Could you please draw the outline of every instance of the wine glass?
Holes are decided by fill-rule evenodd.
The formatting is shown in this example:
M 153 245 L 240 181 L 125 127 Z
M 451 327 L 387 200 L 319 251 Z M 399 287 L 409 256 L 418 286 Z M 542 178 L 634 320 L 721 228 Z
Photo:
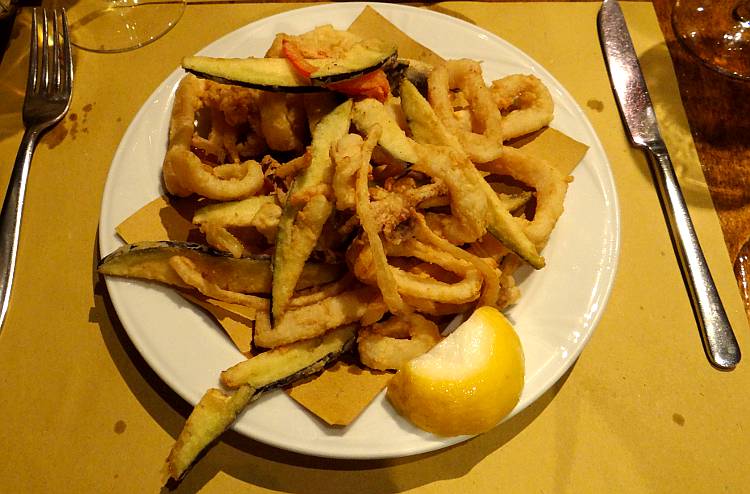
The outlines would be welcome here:
M 709 67 L 721 73 L 740 79 L 750 80 L 750 0 L 677 0 L 673 9 L 672 24 L 677 38 L 685 48 Z
M 141 47 L 158 39 L 174 27 L 183 14 L 187 0 L 52 0 L 53 7 L 66 7 L 72 43 L 82 49 L 98 52 L 122 52 Z

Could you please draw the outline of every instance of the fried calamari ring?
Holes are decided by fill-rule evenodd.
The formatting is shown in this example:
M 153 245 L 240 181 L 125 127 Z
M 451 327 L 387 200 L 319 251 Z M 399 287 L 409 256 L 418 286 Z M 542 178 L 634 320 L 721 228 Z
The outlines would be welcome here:
M 454 245 L 447 240 L 437 235 L 429 228 L 422 215 L 416 214 L 414 218 L 415 230 L 416 238 L 423 242 L 431 244 L 437 248 L 442 250 L 448 254 L 472 264 L 477 271 L 481 273 L 484 279 L 483 293 L 479 300 L 479 305 L 486 305 L 495 306 L 499 295 L 499 275 L 493 266 L 486 260 L 474 255 L 467 251 Z
M 164 183 L 169 193 L 182 197 L 187 197 L 194 193 L 207 198 L 222 201 L 239 200 L 256 194 L 264 186 L 263 172 L 259 163 L 253 160 L 249 160 L 243 163 L 229 164 L 213 167 L 204 163 L 187 147 L 175 143 L 167 152 L 163 166 Z
M 438 317 L 463 313 L 467 312 L 475 307 L 474 303 L 453 304 L 438 302 L 422 298 L 404 296 L 404 301 L 412 307 L 419 313 Z
M 169 146 L 163 165 L 164 184 L 168 192 L 177 196 L 186 197 L 194 193 L 212 199 L 225 201 L 246 198 L 258 192 L 263 185 L 263 173 L 259 164 L 252 160 L 239 163 L 221 164 L 217 166 L 203 162 L 192 150 L 195 128 L 194 123 L 197 112 L 203 107 L 199 97 L 205 86 L 204 82 L 193 76 L 186 76 L 181 82 L 176 92 L 169 133 Z
M 360 359 L 365 366 L 377 370 L 398 370 L 407 362 L 428 351 L 442 339 L 439 330 L 435 323 L 418 314 L 411 314 L 406 316 L 394 316 L 385 321 L 360 330 L 357 340 Z
M 447 283 L 417 275 L 395 268 L 394 276 L 400 293 L 414 297 L 421 297 L 440 303 L 460 304 L 476 300 L 480 295 L 482 284 L 482 275 L 475 269 L 467 269 L 464 265 L 465 273 L 463 279 L 455 283 Z
M 416 274 L 398 269 L 396 273 L 396 277 L 400 292 L 409 296 L 425 298 L 438 302 L 455 304 L 459 304 L 473 301 L 479 297 L 482 286 L 482 275 L 471 263 L 416 239 L 411 237 L 397 244 L 389 242 L 386 246 L 386 251 L 388 255 L 404 257 L 413 257 L 436 265 L 445 270 L 458 276 L 462 279 L 455 283 L 446 283 L 427 276 Z
M 397 244 L 389 242 L 385 244 L 386 254 L 401 257 L 413 257 L 436 265 L 458 276 L 460 280 L 454 283 L 443 282 L 423 273 L 413 273 L 389 264 L 389 267 L 395 279 L 399 295 L 426 299 L 441 303 L 460 304 L 474 301 L 480 296 L 483 278 L 480 272 L 473 267 L 469 262 L 459 259 L 414 239 L 410 239 Z M 376 285 L 374 264 L 371 249 L 359 238 L 353 242 L 347 252 L 347 259 L 355 276 L 365 284 Z
M 508 147 L 502 157 L 491 162 L 482 164 L 480 168 L 484 171 L 500 175 L 508 175 L 521 182 L 535 189 L 536 207 L 532 221 L 518 219 L 524 222 L 524 231 L 529 239 L 540 249 L 546 242 L 562 212 L 569 179 L 563 176 L 554 166 L 543 160 L 533 157 L 522 150 Z
M 428 78 L 428 99 L 438 117 L 443 123 L 458 139 L 463 149 L 472 160 L 477 163 L 485 162 L 498 158 L 503 151 L 502 116 L 484 81 L 480 64 L 475 61 L 462 59 L 449 61 L 434 68 Z M 467 121 L 466 117 L 456 116 L 450 92 L 456 89 L 460 90 L 468 105 L 467 109 L 471 115 L 472 129 L 467 130 L 463 122 Z
M 503 115 L 502 126 L 503 137 L 506 141 L 538 130 L 548 125 L 553 120 L 554 103 L 547 87 L 536 76 L 530 75 L 513 74 L 492 82 L 490 90 L 496 105 Z

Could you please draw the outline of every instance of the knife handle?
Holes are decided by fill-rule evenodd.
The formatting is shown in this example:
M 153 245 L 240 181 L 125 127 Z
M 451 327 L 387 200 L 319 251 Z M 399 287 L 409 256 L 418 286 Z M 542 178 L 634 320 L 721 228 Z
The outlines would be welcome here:
M 691 303 L 698 321 L 705 350 L 711 363 L 718 368 L 726 370 L 732 369 L 739 363 L 741 356 L 739 347 L 723 306 L 699 242 L 667 150 L 663 143 L 647 144 L 646 149 L 668 220 L 672 237 L 677 250 L 681 269 L 687 282 Z

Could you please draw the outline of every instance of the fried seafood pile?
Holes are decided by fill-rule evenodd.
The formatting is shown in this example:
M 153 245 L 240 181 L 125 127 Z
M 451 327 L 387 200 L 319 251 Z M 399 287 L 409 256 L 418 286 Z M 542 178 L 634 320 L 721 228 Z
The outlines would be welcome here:
M 167 461 L 170 475 L 178 479 L 203 447 L 232 423 L 237 413 L 262 392 L 316 372 L 355 345 L 362 364 L 376 370 L 396 369 L 441 341 L 440 327 L 455 316 L 485 305 L 505 309 L 520 297 L 512 274 L 525 262 L 538 269 L 545 265 L 540 253 L 561 213 L 568 180 L 555 167 L 507 144 L 509 140 L 537 131 L 553 120 L 553 103 L 548 89 L 534 76 L 513 74 L 486 85 L 479 62 L 463 59 L 420 70 L 419 77 L 394 77 L 394 67 L 407 61 L 392 59 L 372 71 L 316 92 L 271 90 L 225 84 L 188 74 L 176 92 L 163 175 L 165 189 L 173 196 L 193 198 L 200 207 L 193 220 L 205 236 L 206 248 L 164 243 L 127 247 L 126 252 L 160 252 L 161 276 L 139 274 L 220 300 L 249 307 L 255 314 L 253 345 L 264 352 L 222 373 L 222 383 L 233 392 L 211 390 L 196 408 Z M 286 58 L 301 75 L 314 76 L 315 60 L 341 57 L 363 40 L 326 26 L 300 36 L 278 35 L 266 58 Z M 102 273 L 134 275 L 114 268 L 119 254 L 102 262 Z

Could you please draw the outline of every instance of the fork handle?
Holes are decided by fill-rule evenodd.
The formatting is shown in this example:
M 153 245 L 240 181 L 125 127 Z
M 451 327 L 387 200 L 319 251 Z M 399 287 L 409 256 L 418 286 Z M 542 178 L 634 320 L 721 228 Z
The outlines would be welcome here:
M 41 129 L 31 127 L 25 130 L 11 174 L 0 214 L 0 332 L 2 329 L 9 306 L 14 275 L 26 187 L 32 155 Z

